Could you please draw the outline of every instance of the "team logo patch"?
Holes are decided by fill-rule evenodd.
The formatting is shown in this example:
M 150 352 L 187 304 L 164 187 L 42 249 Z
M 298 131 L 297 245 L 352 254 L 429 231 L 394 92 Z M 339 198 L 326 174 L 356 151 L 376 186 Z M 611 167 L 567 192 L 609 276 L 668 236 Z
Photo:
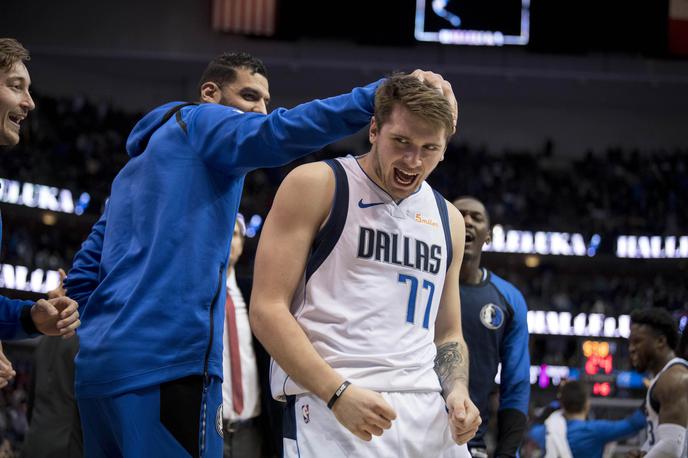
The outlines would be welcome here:
M 224 437 L 223 430 L 223 408 L 222 404 L 220 404 L 217 410 L 216 415 L 216 430 L 220 437 Z
M 305 423 L 309 423 L 310 421 L 310 411 L 309 406 L 308 404 L 304 404 L 302 407 L 302 413 L 303 419 Z
M 488 303 L 481 308 L 480 315 L 480 319 L 483 325 L 489 329 L 495 330 L 500 328 L 504 322 L 504 313 L 502 309 L 492 303 Z

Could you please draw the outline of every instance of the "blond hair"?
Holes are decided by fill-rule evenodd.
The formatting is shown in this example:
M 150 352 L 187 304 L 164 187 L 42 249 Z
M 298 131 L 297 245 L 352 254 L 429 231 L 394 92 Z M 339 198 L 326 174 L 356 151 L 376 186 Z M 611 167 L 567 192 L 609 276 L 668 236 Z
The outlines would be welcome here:
M 447 98 L 435 88 L 411 75 L 398 73 L 389 77 L 378 87 L 375 97 L 375 121 L 380 128 L 388 120 L 396 104 L 403 106 L 412 113 L 438 128 L 444 128 L 448 139 L 454 132 L 454 120 L 451 105 Z
M 11 38 L 0 38 L 0 70 L 7 72 L 18 62 L 24 62 L 30 60 L 30 55 L 28 50 L 15 39 Z

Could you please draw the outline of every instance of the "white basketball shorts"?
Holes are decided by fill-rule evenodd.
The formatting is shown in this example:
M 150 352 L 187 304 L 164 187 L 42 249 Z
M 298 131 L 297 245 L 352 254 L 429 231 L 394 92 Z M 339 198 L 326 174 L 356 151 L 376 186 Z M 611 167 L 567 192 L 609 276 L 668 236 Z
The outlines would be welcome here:
M 288 397 L 283 420 L 284 430 L 284 458 L 350 458 L 433 458 L 437 457 L 450 458 L 471 458 L 466 446 L 457 446 L 451 436 L 445 403 L 439 392 L 383 392 L 382 395 L 398 414 L 389 430 L 385 430 L 382 436 L 374 436 L 370 442 L 363 441 L 341 425 L 323 401 L 316 396 L 309 393 Z

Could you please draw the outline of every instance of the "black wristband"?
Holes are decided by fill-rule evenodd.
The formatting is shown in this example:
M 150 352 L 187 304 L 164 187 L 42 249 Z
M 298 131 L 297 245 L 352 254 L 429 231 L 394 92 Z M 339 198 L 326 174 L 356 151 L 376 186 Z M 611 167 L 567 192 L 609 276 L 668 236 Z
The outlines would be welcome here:
M 327 405 L 328 409 L 330 409 L 331 410 L 333 406 L 350 384 L 350 382 L 348 381 L 344 381 L 337 389 L 333 395 L 330 399 Z
M 26 333 L 30 335 L 41 334 L 39 330 L 36 327 L 31 315 L 32 306 L 24 306 L 21 311 L 20 316 L 20 321 L 23 328 Z

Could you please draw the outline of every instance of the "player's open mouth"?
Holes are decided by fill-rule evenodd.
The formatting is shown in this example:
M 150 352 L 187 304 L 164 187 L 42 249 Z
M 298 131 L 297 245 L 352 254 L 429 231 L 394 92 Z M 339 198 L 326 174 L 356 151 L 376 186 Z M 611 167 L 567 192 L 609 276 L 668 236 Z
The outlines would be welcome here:
M 397 168 L 394 168 L 394 175 L 395 181 L 399 184 L 403 186 L 408 186 L 414 183 L 419 174 L 406 173 Z
M 24 116 L 13 114 L 9 114 L 8 117 L 10 124 L 18 130 L 20 129 L 21 122 L 24 120 Z
M 465 242 L 467 243 L 471 243 L 475 238 L 476 237 L 472 234 L 467 232 L 466 235 Z

